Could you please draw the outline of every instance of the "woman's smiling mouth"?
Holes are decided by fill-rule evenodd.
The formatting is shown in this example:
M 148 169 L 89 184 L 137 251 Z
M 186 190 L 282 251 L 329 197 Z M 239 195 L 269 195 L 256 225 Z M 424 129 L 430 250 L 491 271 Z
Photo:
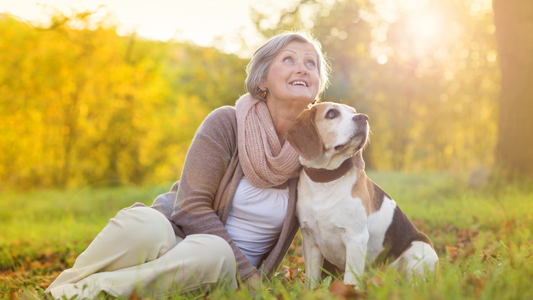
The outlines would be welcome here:
M 291 85 L 298 85 L 302 86 L 307 87 L 307 83 L 305 81 L 298 80 L 288 83 Z

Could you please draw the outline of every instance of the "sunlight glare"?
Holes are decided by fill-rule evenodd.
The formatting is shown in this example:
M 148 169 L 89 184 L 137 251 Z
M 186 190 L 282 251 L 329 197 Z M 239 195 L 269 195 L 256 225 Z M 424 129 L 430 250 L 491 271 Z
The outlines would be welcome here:
M 79 11 L 95 11 L 100 4 L 106 7 L 102 11 L 112 13 L 118 25 L 117 32 L 121 34 L 131 34 L 134 30 L 138 35 L 151 39 L 165 41 L 176 39 L 193 42 L 203 46 L 214 46 L 216 41 L 217 47 L 226 52 L 237 53 L 247 56 L 252 55 L 242 48 L 241 36 L 246 39 L 246 44 L 253 48 L 261 44 L 264 38 L 258 34 L 249 16 L 252 6 L 267 15 L 273 15 L 291 3 L 296 3 L 296 0 L 272 0 L 258 4 L 252 0 L 234 0 L 230 1 L 210 0 L 195 1 L 185 0 L 47 0 L 17 0 L 13 1 L 5 0 L 0 0 L 0 14 L 5 13 L 12 14 L 35 25 L 49 26 L 49 16 L 54 8 L 68 15 L 72 13 L 72 9 Z M 86 24 L 72 22 L 71 26 L 76 29 L 89 28 L 95 29 L 95 25 L 90 22 Z M 309 21 L 304 24 L 310 28 L 314 25 Z M 312 13 L 315 11 L 307 9 Z
M 408 31 L 412 33 L 414 37 L 419 40 L 427 40 L 432 39 L 438 36 L 442 29 L 442 22 L 441 18 L 437 15 L 431 14 L 424 14 L 423 16 L 413 17 L 408 24 Z
M 388 61 L 388 57 L 384 54 L 380 54 L 377 59 L 378 63 L 380 64 L 384 64 Z

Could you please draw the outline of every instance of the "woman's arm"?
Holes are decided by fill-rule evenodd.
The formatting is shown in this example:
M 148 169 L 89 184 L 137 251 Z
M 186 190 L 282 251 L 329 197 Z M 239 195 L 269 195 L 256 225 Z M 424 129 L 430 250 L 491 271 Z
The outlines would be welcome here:
M 211 234 L 219 236 L 225 239 L 233 249 L 238 265 L 238 271 L 243 281 L 257 271 L 257 270 L 242 253 L 234 243 L 220 219 L 213 210 L 213 203 L 222 179 L 226 173 L 233 154 L 237 147 L 236 124 L 234 107 L 223 107 L 209 114 L 195 134 L 185 160 L 176 199 L 174 212 L 170 218 L 186 235 L 195 234 Z

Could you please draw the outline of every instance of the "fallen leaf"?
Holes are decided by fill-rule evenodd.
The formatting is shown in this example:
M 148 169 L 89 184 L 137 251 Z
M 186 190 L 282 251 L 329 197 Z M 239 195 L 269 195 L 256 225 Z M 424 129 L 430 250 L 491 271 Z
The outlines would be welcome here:
M 423 220 L 418 219 L 414 219 L 412 222 L 419 231 L 426 232 L 427 230 L 427 222 Z
M 382 281 L 381 277 L 380 277 L 376 275 L 377 276 L 375 276 L 371 278 L 371 282 L 376 286 L 378 287 L 382 285 Z
M 14 300 L 18 299 L 18 292 L 17 292 L 15 287 L 11 287 L 10 289 L 9 296 L 9 300 Z
M 343 283 L 340 281 L 334 281 L 329 288 L 329 293 L 342 299 L 362 299 L 366 298 L 366 295 L 360 291 L 355 289 L 355 286 L 351 285 L 347 285 Z
M 286 280 L 292 281 L 295 277 L 295 273 L 293 269 L 291 268 L 288 269 L 289 272 L 286 275 L 285 273 L 285 277 L 288 279 Z
M 138 290 L 134 290 L 133 292 L 128 299 L 131 300 L 141 300 L 141 299 L 138 294 L 137 291 Z
M 366 288 L 369 289 L 371 284 L 372 284 L 377 287 L 381 286 L 382 284 L 382 278 L 377 275 L 373 277 L 366 280 Z
M 299 264 L 303 264 L 305 263 L 305 259 L 303 257 L 299 256 L 290 256 L 289 259 L 290 262 L 293 263 Z
M 445 232 L 457 232 L 458 230 L 459 229 L 455 226 L 450 224 L 451 223 L 446 222 L 443 226 L 444 233 Z
M 480 279 L 477 284 L 475 290 L 475 294 L 476 298 L 480 298 L 481 294 L 482 291 L 485 283 L 483 279 Z
M 475 285 L 475 297 L 480 299 L 481 293 L 485 284 L 484 278 L 481 277 L 481 278 L 469 272 L 467 273 L 466 274 L 468 283 L 472 285 Z M 480 272 L 479 274 L 484 276 L 485 274 L 484 272 Z
M 293 278 L 294 280 L 294 271 L 289 267 L 285 265 L 281 265 L 279 274 L 281 274 L 286 280 L 291 281 Z
M 453 264 L 459 255 L 458 248 L 451 246 L 446 246 L 447 257 L 449 262 Z
M 53 282 L 49 280 L 46 280 L 44 281 L 38 285 L 40 287 L 45 289 L 49 287 L 48 286 Z

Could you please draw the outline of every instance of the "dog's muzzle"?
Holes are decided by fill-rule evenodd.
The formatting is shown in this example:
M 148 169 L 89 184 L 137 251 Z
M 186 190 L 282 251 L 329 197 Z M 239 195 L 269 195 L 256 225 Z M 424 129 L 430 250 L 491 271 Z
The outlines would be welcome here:
M 367 115 L 363 114 L 357 114 L 353 117 L 353 121 L 357 123 L 359 125 L 363 125 L 368 122 L 369 119 Z
M 353 117 L 353 121 L 355 122 L 358 129 L 358 132 L 354 135 L 353 139 L 360 139 L 361 141 L 359 145 L 356 149 L 357 152 L 359 150 L 365 145 L 366 141 L 366 136 L 367 132 L 366 131 L 366 127 L 368 123 L 369 117 L 365 114 L 357 114 Z

